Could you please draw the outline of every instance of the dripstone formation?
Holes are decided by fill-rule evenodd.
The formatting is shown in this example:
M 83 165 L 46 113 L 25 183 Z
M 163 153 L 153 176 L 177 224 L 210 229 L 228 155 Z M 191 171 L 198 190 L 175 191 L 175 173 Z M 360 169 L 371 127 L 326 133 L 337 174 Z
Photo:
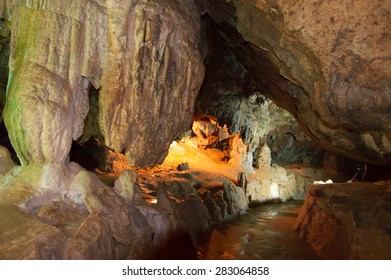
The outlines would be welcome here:
M 246 212 L 249 202 L 281 201 L 308 196 L 296 226 L 301 236 L 323 258 L 389 258 L 389 234 L 389 183 L 352 185 L 345 190 L 346 183 L 312 187 L 307 195 L 310 181 L 327 174 L 308 167 L 328 151 L 331 159 L 336 155 L 386 168 L 391 165 L 391 3 L 387 0 L 327 1 L 257 0 L 0 0 L 0 109 L 2 114 L 0 132 L 0 259 L 103 259 L 196 258 L 195 237 L 213 224 Z M 97 154 L 90 158 L 98 170 L 72 162 L 72 145 L 85 145 Z M 172 142 L 180 139 L 186 139 L 176 146 L 178 154 L 188 148 L 194 157 L 175 162 L 174 168 L 163 165 Z M 196 112 L 209 121 L 204 128 L 221 127 L 209 133 L 189 131 Z M 194 170 L 196 157 L 220 170 Z M 290 171 L 282 164 L 301 164 Z M 323 220 L 327 222 L 328 231 L 323 231 Z M 204 144 L 193 142 L 204 139 Z

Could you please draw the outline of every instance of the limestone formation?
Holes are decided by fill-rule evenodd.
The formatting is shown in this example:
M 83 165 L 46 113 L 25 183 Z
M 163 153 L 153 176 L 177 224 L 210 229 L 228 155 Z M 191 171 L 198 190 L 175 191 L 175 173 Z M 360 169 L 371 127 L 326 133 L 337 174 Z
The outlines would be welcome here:
M 389 183 L 379 183 L 377 184 L 364 183 L 338 184 L 312 185 L 309 191 L 304 205 L 296 222 L 296 226 L 301 238 L 307 242 L 321 257 L 328 259 L 391 259 L 391 245 L 390 228 L 391 214 L 389 206 L 391 199 L 391 187 Z
M 72 142 L 82 135 L 84 122 L 88 109 L 88 91 L 90 84 L 99 89 L 99 123 L 94 124 L 103 135 L 105 144 L 118 152 L 125 152 L 129 165 L 150 165 L 163 161 L 169 145 L 179 132 L 190 128 L 194 107 L 194 102 L 202 83 L 204 72 L 202 59 L 198 49 L 199 25 L 196 7 L 190 2 L 167 1 L 163 4 L 159 1 L 92 1 L 67 0 L 39 1 L 13 0 L 1 5 L 0 17 L 12 22 L 12 39 L 10 63 L 10 77 L 4 116 L 10 139 L 22 164 L 65 162 Z
M 144 194 L 149 193 L 156 197 L 157 206 L 164 208 L 170 211 L 175 219 L 174 220 L 182 230 L 187 230 L 192 235 L 206 230 L 211 222 L 218 223 L 236 215 L 244 214 L 248 208 L 248 201 L 243 188 L 238 187 L 235 183 L 218 173 L 210 173 L 198 171 L 191 169 L 183 171 L 177 171 L 176 169 L 154 168 L 152 172 L 142 172 L 138 174 L 138 179 L 137 183 L 140 189 Z M 198 221 L 194 221 L 194 217 L 198 217 Z
M 16 166 L 17 166 L 13 161 L 11 158 L 9 151 L 4 147 L 2 146 L 0 146 L 0 177 L 4 176 L 7 173 L 13 168 Z
M 135 197 L 135 193 L 137 192 L 136 188 L 137 174 L 135 171 L 131 170 L 126 170 L 121 173 L 121 174 L 118 179 L 114 182 L 114 191 L 126 201 L 130 203 L 134 201 Z
M 169 0 L 164 2 L 158 1 L 127 1 L 118 2 L 112 1 L 107 5 L 108 19 L 108 55 L 102 78 L 102 88 L 100 94 L 100 122 L 106 145 L 118 151 L 126 151 L 127 160 L 131 166 L 151 165 L 163 161 L 170 144 L 180 131 L 184 131 L 190 127 L 194 108 L 194 102 L 202 83 L 204 73 L 202 59 L 198 50 L 199 25 L 195 7 L 189 2 Z
M 331 1 L 222 0 L 0 0 L 0 108 L 10 141 L 22 165 L 17 167 L 6 149 L 0 145 L 0 259 L 117 259 L 196 258 L 195 237 L 215 224 L 246 212 L 249 202 L 284 201 L 305 196 L 310 181 L 330 179 L 322 173 L 305 167 L 281 167 L 274 162 L 293 163 L 312 162 L 320 153 L 299 128 L 321 146 L 353 159 L 375 164 L 391 165 L 391 82 L 390 0 Z M 374 184 L 339 184 L 312 186 L 297 223 L 300 236 L 323 258 L 390 259 L 390 187 L 388 183 Z M 73 144 L 90 143 L 92 168 L 102 180 L 73 161 L 70 151 Z M 195 138 L 189 130 L 194 116 L 196 96 L 202 90 L 197 105 L 198 114 L 192 127 Z M 186 131 L 187 137 L 173 143 Z M 163 162 L 162 166 L 139 168 Z M 170 143 L 172 154 L 165 160 Z
M 252 73 L 247 71 L 226 43 L 221 40 L 219 35 L 209 27 L 208 32 L 208 40 L 210 47 L 206 60 L 206 77 L 201 91 L 197 101 L 197 109 L 201 112 L 214 116 L 220 125 L 226 124 L 232 134 L 239 133 L 247 145 L 255 160 L 262 146 L 267 143 L 272 151 L 273 161 L 284 164 L 312 161 L 319 153 L 311 139 L 303 133 L 292 114 L 282 109 L 269 99 L 264 96 L 265 92 L 256 83 L 252 77 Z
M 0 235 L 0 259 L 128 259 L 149 259 L 154 257 L 151 238 L 153 233 L 142 213 L 133 206 L 126 202 L 109 187 L 100 182 L 95 174 L 85 170 L 75 163 L 66 164 L 32 165 L 16 167 L 0 179 L 0 189 L 1 228 Z
M 9 1 L 8 11 L 12 16 L 12 25 L 11 32 L 12 40 L 10 61 L 9 65 L 10 73 L 7 97 L 4 113 L 4 119 L 12 145 L 15 149 L 22 164 L 35 163 L 65 162 L 69 152 L 72 140 L 76 140 L 82 133 L 84 119 L 88 111 L 88 97 L 86 89 L 87 80 L 83 79 L 83 60 L 87 58 L 84 49 L 85 26 L 83 25 L 86 17 L 78 14 L 69 6 L 59 7 L 59 0 L 50 4 L 38 6 L 39 1 Z M 63 12 L 54 12 L 61 7 Z
M 10 33 L 9 28 L 4 20 L 1 19 L 1 14 L 0 17 L 0 112 L 2 112 L 4 107 L 6 96 L 5 97 L 7 83 L 8 81 L 8 66 L 10 46 Z M 0 6 L 0 10 L 1 12 L 1 8 Z
M 341 180 L 341 177 L 334 172 L 331 172 L 326 169 L 316 169 L 304 165 L 298 166 L 292 165 L 288 165 L 284 167 L 277 165 L 279 164 L 272 163 L 271 152 L 270 148 L 266 144 L 263 145 L 257 158 L 257 169 L 247 175 L 245 188 L 246 194 L 251 203 L 262 203 L 266 201 L 280 201 L 285 202 L 291 199 L 304 200 L 309 187 L 314 181 L 321 180 L 326 180 L 330 178 Z
M 348 1 L 333 2 L 321 1 L 311 4 L 304 1 L 252 1 L 248 0 L 232 1 L 215 0 L 217 1 L 199 1 L 212 20 L 220 35 L 230 47 L 258 86 L 275 102 L 293 113 L 307 133 L 318 143 L 329 150 L 359 161 L 364 161 L 376 164 L 390 164 L 391 160 L 390 91 L 390 50 L 391 43 L 389 34 L 391 3 L 384 0 L 368 1 L 362 0 L 352 3 Z

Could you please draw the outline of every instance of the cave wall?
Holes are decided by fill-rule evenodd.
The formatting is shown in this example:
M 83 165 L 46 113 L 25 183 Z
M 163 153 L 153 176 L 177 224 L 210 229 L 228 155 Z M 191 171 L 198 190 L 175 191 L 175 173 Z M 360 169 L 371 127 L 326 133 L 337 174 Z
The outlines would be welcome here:
M 126 154 L 129 164 L 138 166 L 154 164 L 163 160 L 170 144 L 179 131 L 187 129 L 191 124 L 194 108 L 194 101 L 202 82 L 204 73 L 203 62 L 198 48 L 199 32 L 198 14 L 192 2 L 169 0 L 162 3 L 158 1 L 77 1 L 33 1 L 16 0 L 5 2 L 0 8 L 0 16 L 12 22 L 12 41 L 9 67 L 10 75 L 4 119 L 12 143 L 22 164 L 37 163 L 66 162 L 72 141 L 78 139 L 83 133 L 84 120 L 89 110 L 88 91 L 90 83 L 99 90 L 99 125 L 99 131 L 103 136 L 107 147 Z
M 10 51 L 10 31 L 5 21 L 1 19 L 0 20 L 0 112 L 2 112 L 4 107 L 6 96 L 5 96 L 8 79 L 8 63 Z M 1 114 L 1 118 L 2 120 L 2 116 Z
M 226 124 L 231 134 L 240 133 L 245 143 L 249 145 L 249 151 L 253 154 L 253 158 L 256 160 L 262 147 L 265 143 L 271 148 L 273 161 L 285 165 L 285 164 L 310 162 L 319 157 L 321 150 L 315 144 L 301 129 L 292 114 L 278 106 L 267 97 L 268 93 L 258 86 L 252 76 L 241 63 L 230 48 L 215 30 L 209 16 L 205 16 L 202 21 L 206 31 L 203 42 L 209 42 L 205 54 L 206 73 L 204 82 L 196 102 L 198 113 L 207 114 L 216 117 L 221 125 Z
M 66 162 L 72 141 L 78 139 L 83 133 L 84 120 L 89 109 L 88 90 L 92 85 L 99 90 L 98 134 L 103 135 L 105 146 L 125 154 L 130 165 L 151 165 L 162 161 L 170 143 L 180 131 L 189 128 L 193 113 L 194 102 L 204 76 L 203 59 L 208 47 L 204 40 L 200 38 L 200 15 L 207 15 L 213 23 L 212 27 L 232 52 L 230 56 L 240 62 L 241 66 L 233 71 L 245 70 L 242 84 L 232 85 L 256 89 L 293 114 L 301 127 L 315 142 L 331 151 L 357 160 L 375 164 L 391 164 L 390 123 L 390 38 L 388 29 L 391 6 L 389 1 L 377 0 L 370 3 L 343 1 L 337 3 L 271 0 L 267 1 L 188 0 L 146 1 L 141 0 L 111 1 L 92 0 L 86 1 L 6 0 L 0 6 L 0 16 L 11 28 L 12 38 L 9 68 L 8 99 L 5 106 L 4 117 L 11 141 L 22 163 Z
M 329 150 L 357 160 L 379 164 L 391 164 L 390 123 L 390 89 L 391 85 L 390 72 L 391 63 L 390 54 L 391 39 L 389 33 L 391 2 L 382 0 L 369 1 L 341 1 L 337 2 L 317 1 L 282 1 L 278 0 L 262 1 L 239 0 L 235 1 L 200 1 L 199 4 L 214 21 L 217 30 L 259 86 L 279 105 L 292 112 L 308 135 L 321 145 Z
M 107 145 L 118 151 L 125 151 L 130 165 L 149 165 L 163 161 L 170 144 L 179 131 L 188 129 L 191 125 L 194 108 L 194 100 L 197 95 L 203 79 L 203 62 L 198 49 L 198 41 L 199 25 L 197 11 L 189 1 L 141 1 L 132 5 L 125 5 L 121 3 L 108 8 L 108 15 L 114 14 L 113 18 L 109 17 L 108 34 L 122 33 L 128 39 L 124 41 L 122 36 L 114 36 L 109 39 L 109 51 L 107 62 L 111 66 L 104 70 L 102 79 L 103 85 L 100 95 L 100 106 L 101 110 L 100 119 L 104 137 Z

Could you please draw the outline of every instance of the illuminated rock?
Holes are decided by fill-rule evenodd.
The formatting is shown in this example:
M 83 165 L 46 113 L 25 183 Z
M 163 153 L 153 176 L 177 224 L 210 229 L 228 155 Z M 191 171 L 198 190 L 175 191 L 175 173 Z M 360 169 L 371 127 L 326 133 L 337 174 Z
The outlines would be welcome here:
M 252 154 L 247 145 L 244 143 L 239 134 L 235 134 L 235 135 L 229 138 L 228 139 L 229 142 L 228 147 L 229 158 L 230 158 L 228 163 L 234 165 L 241 166 L 244 168 L 252 169 Z
M 137 192 L 136 188 L 137 174 L 135 171 L 131 170 L 124 170 L 118 178 L 114 183 L 114 191 L 126 201 L 130 203 L 134 201 L 135 197 L 135 192 Z
M 196 135 L 195 140 L 200 148 L 212 147 L 214 145 L 219 141 L 219 135 L 221 127 L 218 124 L 217 119 L 211 116 L 207 115 L 200 116 L 195 116 L 192 126 L 192 132 Z
M 313 168 L 305 166 L 294 166 L 296 165 L 282 167 L 276 164 L 272 163 L 270 148 L 265 143 L 262 147 L 259 153 L 257 162 L 258 168 L 248 174 L 246 186 L 245 185 L 246 195 L 252 203 L 261 203 L 267 201 L 281 201 L 285 202 L 292 199 L 304 200 L 310 185 L 317 180 L 324 180 L 331 177 L 338 176 L 332 172 L 330 173 L 323 169 L 317 170 Z

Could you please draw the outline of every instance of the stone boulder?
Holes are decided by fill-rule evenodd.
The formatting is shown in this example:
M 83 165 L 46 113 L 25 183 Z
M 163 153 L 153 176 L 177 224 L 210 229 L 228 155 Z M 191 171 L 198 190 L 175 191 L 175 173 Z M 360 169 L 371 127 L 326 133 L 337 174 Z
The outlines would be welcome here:
M 301 239 L 305 240 L 315 251 L 318 255 L 326 259 L 391 259 L 391 238 L 390 234 L 391 230 L 391 212 L 389 207 L 391 200 L 391 185 L 389 181 L 376 184 L 363 183 L 328 184 L 322 185 L 312 185 L 309 190 L 307 197 L 296 222 L 296 229 L 299 234 Z
M 198 191 L 201 197 L 209 212 L 209 214 L 213 222 L 217 224 L 232 217 L 240 215 L 245 214 L 248 209 L 248 200 L 244 189 L 235 185 L 234 183 L 226 178 L 218 179 L 212 184 L 202 186 Z
M 42 259 L 63 259 L 62 246 L 67 238 L 65 236 L 60 230 L 53 226 L 41 222 L 36 218 L 25 212 L 15 205 L 5 205 L 1 203 L 0 206 L 0 259 L 16 260 L 27 259 L 31 260 Z
M 285 202 L 292 199 L 304 200 L 308 190 L 309 186 L 318 180 L 326 180 L 332 178 L 342 179 L 334 172 L 329 172 L 325 169 L 315 169 L 309 166 L 303 165 L 288 165 L 283 167 L 276 164 L 272 163 L 272 156 L 271 151 L 267 144 L 264 144 L 260 150 L 257 160 L 258 169 L 255 170 L 247 175 L 244 189 L 246 190 L 246 195 L 252 203 L 261 203 L 267 201 L 280 201 Z
M 124 170 L 118 178 L 114 183 L 114 191 L 126 201 L 129 203 L 131 203 L 135 200 L 135 196 L 137 191 L 136 181 L 137 183 L 137 173 L 133 170 Z
M 133 206 L 127 203 L 109 187 L 100 182 L 95 174 L 87 171 L 75 163 L 59 164 L 17 166 L 0 179 L 0 206 L 1 210 L 0 253 L 0 259 L 147 259 L 154 258 L 152 247 L 152 231 L 141 212 Z

